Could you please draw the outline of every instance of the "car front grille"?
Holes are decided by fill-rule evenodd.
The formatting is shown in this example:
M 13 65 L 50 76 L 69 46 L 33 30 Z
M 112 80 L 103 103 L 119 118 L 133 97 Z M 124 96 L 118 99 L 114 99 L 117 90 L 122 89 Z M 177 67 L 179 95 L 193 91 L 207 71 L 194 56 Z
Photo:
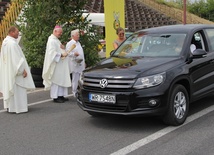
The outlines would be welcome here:
M 94 103 L 86 102 L 85 105 L 86 107 L 92 109 L 96 110 L 109 111 L 114 111 L 121 112 L 125 111 L 127 106 L 123 105 L 115 105 L 111 104 L 113 105 L 106 104 Z
M 135 79 L 110 79 L 110 78 L 108 79 L 106 78 L 108 82 L 108 85 L 104 88 L 107 89 L 125 89 L 132 88 L 133 85 L 135 81 Z M 101 88 L 100 83 L 101 80 L 105 78 L 94 78 L 84 77 L 83 80 L 83 86 L 86 88 Z
M 126 109 L 129 109 L 130 96 L 128 95 L 122 95 L 119 93 L 117 92 L 123 92 L 129 94 L 129 93 L 132 89 L 133 86 L 135 82 L 135 79 L 117 79 L 105 78 L 108 82 L 108 84 L 105 88 L 101 88 L 100 83 L 100 82 L 103 78 L 95 77 L 97 78 L 91 77 L 85 77 L 81 80 L 83 80 L 83 85 L 82 85 L 85 91 L 82 100 L 84 100 L 84 103 L 87 108 L 97 110 L 105 111 L 120 112 L 124 112 L 128 110 Z M 105 94 L 106 92 L 111 93 L 116 93 L 117 95 L 117 100 L 116 104 L 106 103 L 102 103 L 90 102 L 88 99 L 88 92 L 104 93 Z

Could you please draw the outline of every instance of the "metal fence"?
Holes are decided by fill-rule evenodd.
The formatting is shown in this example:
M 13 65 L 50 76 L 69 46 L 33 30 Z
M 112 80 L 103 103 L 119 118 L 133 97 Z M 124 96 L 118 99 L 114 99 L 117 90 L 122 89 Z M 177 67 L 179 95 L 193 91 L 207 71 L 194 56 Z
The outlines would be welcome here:
M 181 22 L 182 24 L 183 22 L 184 17 L 183 10 L 178 9 L 171 7 L 168 6 L 163 4 L 158 3 L 154 0 L 139 0 L 139 1 L 144 3 L 144 4 L 149 6 L 150 7 L 151 7 L 156 10 L 161 12 L 166 15 L 169 16 L 174 19 Z M 189 24 L 214 24 L 214 22 L 201 18 L 195 15 L 188 12 L 186 12 L 186 23 Z
M 24 0 L 11 0 L 11 1 L 8 8 L 7 9 L 3 18 L 1 21 L 0 26 L 0 45 L 2 45 L 2 43 L 3 39 L 7 36 L 8 30 L 10 26 L 15 24 L 16 19 L 17 21 L 17 17 L 18 17 L 23 6 Z

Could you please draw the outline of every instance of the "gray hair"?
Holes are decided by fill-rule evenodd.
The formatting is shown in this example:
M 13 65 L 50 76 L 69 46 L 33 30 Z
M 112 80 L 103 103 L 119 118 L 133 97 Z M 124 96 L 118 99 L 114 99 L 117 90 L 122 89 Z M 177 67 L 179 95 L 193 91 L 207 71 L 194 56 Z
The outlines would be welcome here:
M 79 29 L 74 29 L 76 30 L 72 30 L 71 33 L 71 37 L 75 35 L 77 33 L 79 33 Z

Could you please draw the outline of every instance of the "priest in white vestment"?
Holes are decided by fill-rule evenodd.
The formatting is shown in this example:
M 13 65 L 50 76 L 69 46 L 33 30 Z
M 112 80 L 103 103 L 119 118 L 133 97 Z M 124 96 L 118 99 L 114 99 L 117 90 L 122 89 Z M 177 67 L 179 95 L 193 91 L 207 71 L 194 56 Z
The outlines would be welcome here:
M 0 91 L 2 92 L 3 96 L 3 101 L 4 107 L 8 112 L 15 113 L 21 113 L 28 112 L 27 97 L 27 90 L 31 90 L 35 89 L 35 87 L 29 67 L 21 48 L 18 44 L 17 39 L 19 35 L 19 30 L 15 27 L 14 26 L 9 29 L 8 35 L 3 41 L 1 49 L 0 58 Z
M 71 38 L 72 38 L 66 45 L 66 50 L 69 50 L 74 44 L 75 46 L 75 47 L 69 54 L 69 63 L 70 73 L 72 73 L 72 92 L 74 96 L 76 96 L 78 84 L 79 79 L 82 72 L 85 68 L 85 61 L 83 49 L 79 41 L 80 33 L 79 29 L 78 29 L 71 31 Z
M 66 52 L 65 51 L 59 39 L 61 36 L 63 31 L 61 27 L 59 26 L 55 26 L 53 32 L 54 33 L 49 36 L 46 47 L 46 52 L 44 62 L 42 77 L 43 77 L 43 83 L 45 87 L 45 91 L 50 89 L 50 96 L 53 100 L 53 101 L 58 103 L 62 103 L 68 100 L 65 96 L 69 95 L 68 94 L 68 89 L 71 85 L 70 72 L 69 73 L 68 56 L 67 58 L 68 53 Z

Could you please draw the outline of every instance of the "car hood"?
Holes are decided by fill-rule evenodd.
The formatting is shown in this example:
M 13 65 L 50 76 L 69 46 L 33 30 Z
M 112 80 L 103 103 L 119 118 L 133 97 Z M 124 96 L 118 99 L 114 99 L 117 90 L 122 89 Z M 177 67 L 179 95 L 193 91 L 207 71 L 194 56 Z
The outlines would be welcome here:
M 143 58 L 124 58 L 112 57 L 102 61 L 95 66 L 85 70 L 84 72 L 84 76 L 95 77 L 99 77 L 104 78 L 102 77 L 109 78 L 135 78 L 138 76 L 144 76 L 151 75 L 163 72 L 173 68 L 181 63 L 182 63 L 182 59 L 177 57 L 171 57 L 165 58 L 167 57 L 160 58 L 162 57 L 158 57 L 152 58 L 154 57 L 147 58 L 149 57 Z

